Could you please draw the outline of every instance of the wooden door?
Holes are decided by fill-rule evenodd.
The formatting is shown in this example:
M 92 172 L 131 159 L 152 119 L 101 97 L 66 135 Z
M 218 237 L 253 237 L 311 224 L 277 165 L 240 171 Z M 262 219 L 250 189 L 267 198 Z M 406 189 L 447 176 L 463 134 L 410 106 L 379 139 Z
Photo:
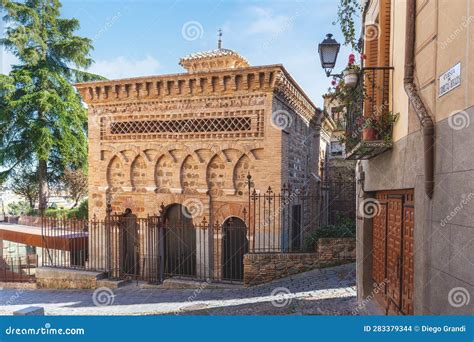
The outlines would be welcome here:
M 413 190 L 403 190 L 401 191 L 386 191 L 377 193 L 376 198 L 379 203 L 379 210 L 373 221 L 373 264 L 372 273 L 374 282 L 378 285 L 380 291 L 376 299 L 385 309 L 387 314 L 413 314 L 413 243 L 414 221 Z

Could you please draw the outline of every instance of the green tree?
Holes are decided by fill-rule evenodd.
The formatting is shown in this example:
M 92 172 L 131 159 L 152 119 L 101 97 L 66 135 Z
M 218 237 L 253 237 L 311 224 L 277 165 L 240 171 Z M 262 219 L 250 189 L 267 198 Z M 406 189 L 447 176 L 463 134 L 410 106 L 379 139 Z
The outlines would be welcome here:
M 63 178 L 63 182 L 65 186 L 69 198 L 73 200 L 74 204 L 71 208 L 76 208 L 82 198 L 83 199 L 87 194 L 88 188 L 88 181 L 87 174 L 81 169 L 74 170 L 69 168 L 65 170 Z
M 11 178 L 11 188 L 12 192 L 22 197 L 28 201 L 30 209 L 34 209 L 35 204 L 38 198 L 39 189 L 38 182 L 38 178 L 36 172 L 32 172 L 26 169 L 22 169 L 14 173 Z
M 29 0 L 18 2 L 7 0 L 0 0 L 1 9 L 5 14 L 6 32 L 0 43 L 18 58 L 20 63 L 14 66 L 9 76 L 1 75 L 0 80 L 0 164 L 6 169 L 0 174 L 5 179 L 14 169 L 34 166 L 37 170 L 39 189 L 39 209 L 46 209 L 48 196 L 48 182 L 54 182 L 60 178 L 66 168 L 78 168 L 85 167 L 87 159 L 87 134 L 86 129 L 87 113 L 72 83 L 104 78 L 83 71 L 93 62 L 89 56 L 92 47 L 90 39 L 77 36 L 73 33 L 79 28 L 79 20 L 60 18 L 60 2 L 56 0 Z

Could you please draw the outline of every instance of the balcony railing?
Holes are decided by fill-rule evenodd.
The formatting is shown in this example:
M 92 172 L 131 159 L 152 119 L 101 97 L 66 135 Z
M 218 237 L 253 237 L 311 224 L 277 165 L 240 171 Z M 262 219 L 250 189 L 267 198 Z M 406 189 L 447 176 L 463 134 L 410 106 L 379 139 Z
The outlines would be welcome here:
M 365 67 L 360 72 L 357 85 L 352 91 L 352 100 L 347 108 L 346 137 L 345 136 L 346 154 L 346 159 L 369 159 L 391 148 L 392 144 L 392 129 L 394 117 L 389 110 L 389 89 L 391 72 L 394 67 Z

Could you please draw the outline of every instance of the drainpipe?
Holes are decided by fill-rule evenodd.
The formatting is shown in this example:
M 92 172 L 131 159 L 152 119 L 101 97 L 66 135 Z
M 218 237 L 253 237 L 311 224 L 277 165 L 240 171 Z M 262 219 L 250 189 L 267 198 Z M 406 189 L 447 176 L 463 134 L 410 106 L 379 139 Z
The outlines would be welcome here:
M 414 62 L 415 38 L 416 0 L 407 0 L 406 31 L 405 59 L 404 82 L 404 88 L 420 122 L 423 136 L 425 187 L 425 194 L 431 199 L 433 195 L 434 189 L 434 124 L 427 108 L 423 102 L 414 83 Z

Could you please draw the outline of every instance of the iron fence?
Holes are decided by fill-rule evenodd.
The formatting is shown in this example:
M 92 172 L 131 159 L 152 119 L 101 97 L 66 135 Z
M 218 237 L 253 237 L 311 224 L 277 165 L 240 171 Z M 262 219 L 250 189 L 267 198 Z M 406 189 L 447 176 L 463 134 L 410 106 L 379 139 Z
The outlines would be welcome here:
M 222 222 L 208 222 L 205 216 L 195 217 L 182 204 L 162 205 L 157 215 L 138 218 L 128 209 L 123 215 L 109 213 L 102 221 L 95 218 L 88 220 L 69 220 L 43 217 L 42 222 L 43 253 L 42 266 L 90 270 L 105 272 L 110 279 L 135 279 L 158 283 L 170 278 L 239 282 L 243 280 L 244 272 L 244 255 L 248 253 L 293 253 L 306 252 L 306 238 L 318 227 L 320 220 L 319 213 L 320 193 L 303 187 L 296 189 L 285 185 L 278 194 L 269 187 L 264 193 L 253 188 L 250 176 L 248 203 L 242 213 L 242 217 L 231 217 Z
M 44 246 L 42 266 L 62 268 L 80 269 L 106 272 L 109 279 L 131 279 L 160 282 L 168 278 L 190 278 L 204 280 L 243 281 L 243 255 L 248 252 L 247 228 L 243 220 L 230 218 L 223 223 L 209 224 L 204 217 L 199 223 L 193 223 L 193 218 L 181 205 L 173 205 L 160 215 L 138 218 L 131 213 L 124 215 L 109 215 L 103 220 L 68 220 L 43 217 L 42 232 Z M 178 212 L 180 217 L 169 215 L 170 211 Z
M 318 227 L 319 219 L 319 212 L 318 208 L 319 196 L 316 192 L 311 192 L 304 187 L 298 189 L 294 189 L 288 185 L 284 185 L 279 193 L 275 192 L 270 186 L 263 194 L 254 188 L 250 193 L 249 200 L 249 218 L 248 222 L 251 240 L 250 247 L 250 252 L 255 253 L 296 253 L 305 251 L 305 240 L 308 235 Z
M 35 255 L 29 255 L 18 257 L 0 257 L 0 281 L 7 282 L 29 282 L 34 280 L 35 276 L 35 270 L 38 264 L 38 257 L 35 253 Z

